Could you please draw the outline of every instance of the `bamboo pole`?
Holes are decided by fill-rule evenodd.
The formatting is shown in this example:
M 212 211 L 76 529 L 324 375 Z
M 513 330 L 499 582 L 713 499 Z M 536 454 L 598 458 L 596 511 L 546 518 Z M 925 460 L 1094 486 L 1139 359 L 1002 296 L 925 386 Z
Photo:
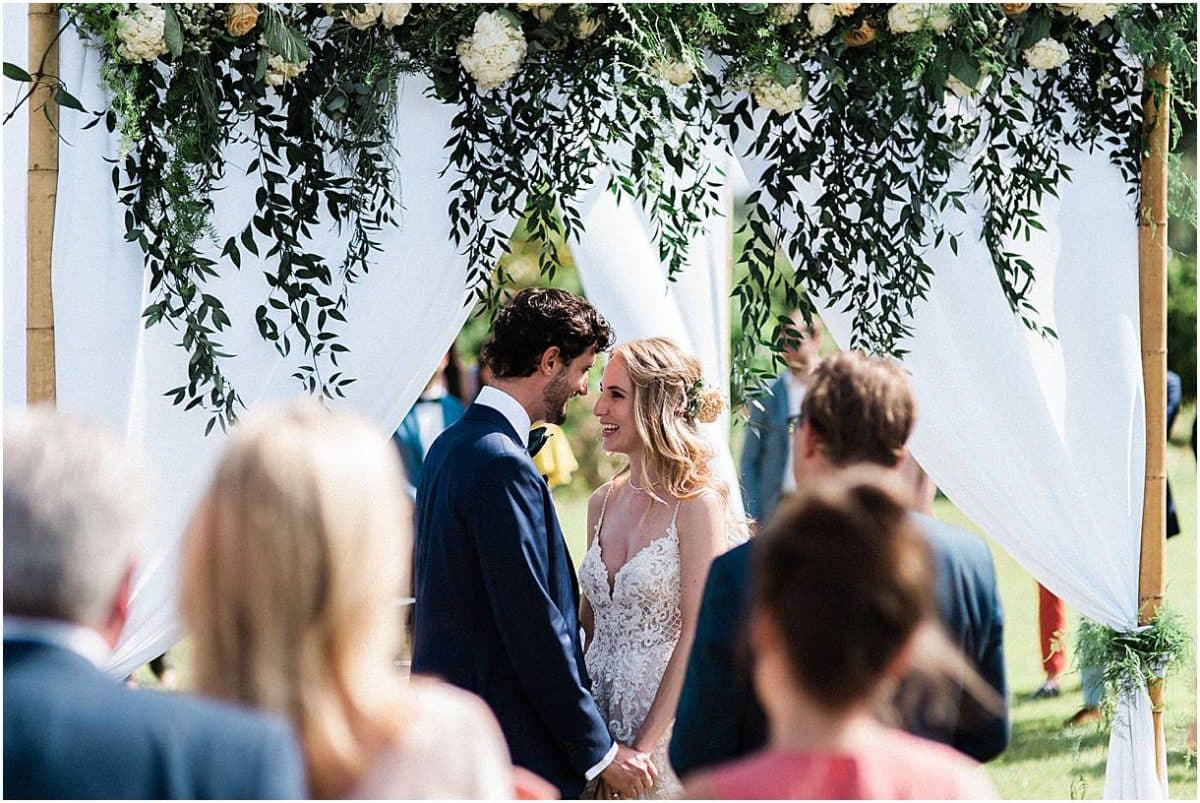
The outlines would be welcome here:
M 59 158 L 57 125 L 59 114 L 58 105 L 50 94 L 53 90 L 50 84 L 41 84 L 29 98 L 26 248 L 27 307 L 26 316 L 26 363 L 27 401 L 31 404 L 41 402 L 53 403 L 56 395 L 54 318 L 51 277 L 51 266 Z M 58 76 L 58 49 L 56 36 L 59 24 L 58 5 L 50 3 L 34 3 L 28 9 L 28 52 L 30 61 L 40 60 L 46 53 L 41 72 L 46 75 Z M 38 107 L 43 99 L 50 119 Z
M 1147 624 L 1153 620 L 1164 595 L 1166 411 L 1165 406 L 1166 362 L 1167 187 L 1168 181 L 1167 160 L 1170 111 L 1169 68 L 1165 65 L 1156 65 L 1145 72 L 1144 122 L 1148 151 L 1142 163 L 1139 221 L 1140 316 L 1146 428 L 1146 464 L 1139 575 L 1139 624 Z M 1149 684 L 1154 726 L 1156 767 L 1160 781 L 1165 781 L 1165 745 L 1162 720 L 1163 704 L 1163 682 L 1157 679 Z M 1154 86 L 1162 87 L 1162 94 L 1156 99 Z

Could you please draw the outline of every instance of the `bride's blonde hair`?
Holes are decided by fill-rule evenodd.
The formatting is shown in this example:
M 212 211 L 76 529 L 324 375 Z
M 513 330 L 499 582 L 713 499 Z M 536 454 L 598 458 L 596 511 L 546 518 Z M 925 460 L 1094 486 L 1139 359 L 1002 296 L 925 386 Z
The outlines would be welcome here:
M 654 487 L 645 489 L 651 496 L 662 501 L 654 492 L 663 491 L 679 499 L 691 498 L 707 490 L 715 491 L 724 503 L 728 503 L 728 486 L 712 476 L 708 463 L 714 453 L 699 433 L 698 424 L 714 422 L 724 407 L 724 401 L 719 392 L 704 386 L 701 366 L 697 359 L 687 354 L 672 340 L 660 337 L 638 339 L 619 345 L 613 350 L 612 358 L 622 360 L 633 387 L 634 425 L 645 450 L 644 464 L 655 481 Z M 628 465 L 618 475 L 628 472 Z

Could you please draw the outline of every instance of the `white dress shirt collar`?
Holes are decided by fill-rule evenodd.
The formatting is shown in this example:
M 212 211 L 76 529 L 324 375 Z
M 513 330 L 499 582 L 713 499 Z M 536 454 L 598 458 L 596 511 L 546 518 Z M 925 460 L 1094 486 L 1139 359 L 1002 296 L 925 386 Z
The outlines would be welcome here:
M 497 410 L 506 418 L 517 434 L 521 444 L 528 447 L 528 439 L 532 423 L 529 414 L 525 409 L 515 398 L 503 391 L 489 385 L 482 388 L 474 402 Z
M 84 657 L 99 669 L 105 670 L 111 661 L 112 651 L 109 645 L 97 631 L 84 625 L 59 620 L 4 616 L 3 621 L 3 632 L 5 641 L 13 640 L 38 642 L 70 651 Z

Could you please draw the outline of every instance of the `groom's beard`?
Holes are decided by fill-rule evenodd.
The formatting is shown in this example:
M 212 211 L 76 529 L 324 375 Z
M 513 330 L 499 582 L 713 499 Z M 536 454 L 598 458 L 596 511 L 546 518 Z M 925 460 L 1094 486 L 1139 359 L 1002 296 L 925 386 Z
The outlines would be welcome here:
M 560 425 L 566 420 L 566 406 L 570 398 L 574 395 L 574 391 L 567 380 L 567 371 L 565 370 L 547 385 L 543 393 L 543 401 L 545 409 L 544 421 L 551 424 Z

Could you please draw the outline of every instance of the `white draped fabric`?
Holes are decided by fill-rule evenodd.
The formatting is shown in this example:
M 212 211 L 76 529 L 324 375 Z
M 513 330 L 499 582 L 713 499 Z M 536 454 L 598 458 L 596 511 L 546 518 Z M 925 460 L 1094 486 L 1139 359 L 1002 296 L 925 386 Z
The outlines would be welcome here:
M 583 202 L 583 232 L 573 254 L 587 295 L 614 327 L 617 343 L 650 336 L 670 337 L 700 360 L 706 381 L 729 398 L 730 286 L 730 246 L 732 233 L 728 216 L 722 213 L 707 222 L 706 234 L 690 245 L 687 269 L 672 282 L 668 281 L 666 267 L 661 263 L 644 210 L 630 196 L 618 200 L 604 189 L 609 176 L 600 174 Z M 701 426 L 704 435 L 714 449 L 713 473 L 729 485 L 731 512 L 739 520 L 744 514 L 736 469 L 729 447 L 730 416 L 728 410 L 714 423 Z M 727 205 L 733 203 L 727 182 L 722 192 Z
M 910 372 L 918 406 L 918 423 L 910 447 L 921 465 L 957 507 L 1014 556 L 1042 584 L 1090 618 L 1121 631 L 1137 627 L 1139 549 L 1144 458 L 1144 417 L 1138 321 L 1137 236 L 1134 210 L 1124 182 L 1104 154 L 1068 153 L 1073 179 L 1060 188 L 1061 202 L 1048 197 L 1039 217 L 1047 230 L 1028 243 L 1012 244 L 1035 267 L 1038 283 L 1034 300 L 1044 323 L 1057 330 L 1058 340 L 1044 339 L 1026 329 L 1008 308 L 981 234 L 980 206 L 947 217 L 947 230 L 962 233 L 957 257 L 946 243 L 926 255 L 935 272 L 927 299 L 917 307 L 903 365 Z M 1144 688 L 1122 701 L 1111 737 L 1105 797 L 1157 799 L 1166 795 L 1155 774 L 1149 698 Z M 817 300 L 818 310 L 839 345 L 850 343 L 852 314 Z M 741 151 L 741 163 L 753 186 L 768 164 Z M 821 188 L 809 187 L 808 202 L 818 199 Z M 796 229 L 784 219 L 784 241 Z M 957 186 L 970 186 L 963 167 Z
M 115 139 L 101 126 L 82 132 L 90 117 L 66 111 L 62 116 L 62 145 L 53 260 L 57 348 L 58 408 L 106 421 L 146 450 L 157 484 L 154 525 L 135 583 L 130 618 L 114 659 L 113 674 L 123 674 L 162 651 L 183 636 L 175 611 L 176 563 L 181 532 L 225 439 L 218 433 L 204 438 L 205 416 L 173 406 L 162 392 L 186 382 L 186 363 L 175 332 L 164 324 L 145 331 L 138 316 L 148 302 L 139 248 L 123 241 L 123 210 L 115 199 L 104 155 L 114 155 Z M 358 378 L 347 399 L 334 404 L 359 412 L 389 430 L 397 425 L 466 319 L 465 262 L 450 241 L 446 198 L 452 177 L 439 178 L 452 108 L 423 96 L 424 82 L 410 79 L 403 88 L 400 113 L 405 207 L 398 228 L 379 235 L 385 256 L 352 291 L 353 321 L 343 329 L 343 341 L 352 350 L 341 363 L 346 374 Z M 235 324 L 219 340 L 236 356 L 225 368 L 249 407 L 295 398 L 299 387 L 290 376 L 297 362 L 284 360 L 259 338 L 252 312 L 267 295 L 260 264 L 245 253 L 241 271 L 225 269 L 213 286 Z M 5 236 L 5 404 L 22 404 L 24 363 L 24 302 L 11 290 L 24 288 L 23 225 L 20 248 Z M 103 108 L 105 101 L 98 83 L 98 57 L 69 30 L 59 43 L 63 80 L 89 109 Z M 247 220 L 254 193 L 239 169 L 252 157 L 233 152 L 228 177 L 217 196 L 215 225 L 219 240 L 211 254 Z M 5 206 L 24 211 L 25 124 L 16 118 L 5 130 Z M 5 5 L 5 54 L 26 40 L 25 7 Z M 319 251 L 336 257 L 344 242 L 331 226 L 316 245 Z
M 1136 625 L 1138 546 L 1144 449 L 1137 315 L 1135 225 L 1124 184 L 1102 155 L 1069 154 L 1075 177 L 1042 210 L 1047 232 L 1019 249 L 1039 271 L 1038 309 L 1060 338 L 1046 341 L 1028 333 L 1006 308 L 986 249 L 978 242 L 979 218 L 975 210 L 948 225 L 963 234 L 958 258 L 943 248 L 929 253 L 936 272 L 928 300 L 919 306 L 905 366 L 912 374 L 921 416 L 911 447 L 922 465 L 955 503 L 1049 588 L 1092 619 L 1123 630 Z M 139 248 L 123 241 L 123 210 L 113 196 L 107 162 L 115 140 L 102 127 L 79 130 L 91 117 L 66 112 L 64 118 L 53 262 L 60 408 L 107 421 L 147 451 L 158 482 L 155 525 L 135 586 L 131 617 L 111 670 L 122 674 L 166 648 L 182 634 L 173 608 L 180 534 L 224 439 L 203 436 L 204 416 L 174 407 L 162 392 L 185 381 L 185 362 L 168 325 L 143 330 L 139 312 L 149 302 Z M 448 240 L 447 192 L 452 176 L 440 177 L 452 108 L 423 96 L 424 81 L 410 78 L 402 87 L 400 146 L 405 209 L 399 227 L 380 236 L 385 256 L 352 292 L 353 317 L 342 333 L 351 351 L 342 367 L 359 380 L 344 404 L 389 429 L 396 425 L 465 321 L 465 260 Z M 728 388 L 728 220 L 718 217 L 694 250 L 691 269 L 668 286 L 639 210 L 596 189 L 584 202 L 586 233 L 575 251 L 588 294 L 625 339 L 660 333 L 675 338 L 699 356 L 709 379 Z M 235 324 L 220 340 L 237 357 L 225 367 L 249 407 L 294 397 L 293 367 L 259 339 L 252 310 L 266 295 L 259 264 L 247 256 L 240 272 L 226 269 L 214 286 Z M 4 130 L 5 212 L 4 261 L 5 405 L 24 402 L 25 110 Z M 1140 690 L 1122 702 L 1112 733 L 1105 797 L 1158 798 L 1165 794 L 1155 778 L 1148 697 Z M 103 108 L 96 59 L 69 30 L 60 41 L 63 78 L 88 109 Z M 253 194 L 238 178 L 249 155 L 233 153 L 214 221 L 220 243 L 245 221 Z M 5 60 L 26 62 L 26 8 L 4 5 Z M 837 341 L 847 343 L 849 318 L 839 310 L 820 310 Z M 724 475 L 733 478 L 724 424 L 715 433 Z M 318 246 L 328 255 L 340 254 L 342 239 L 330 228 Z M 742 154 L 742 165 L 753 184 L 765 165 Z M 5 80 L 6 102 L 16 87 Z

